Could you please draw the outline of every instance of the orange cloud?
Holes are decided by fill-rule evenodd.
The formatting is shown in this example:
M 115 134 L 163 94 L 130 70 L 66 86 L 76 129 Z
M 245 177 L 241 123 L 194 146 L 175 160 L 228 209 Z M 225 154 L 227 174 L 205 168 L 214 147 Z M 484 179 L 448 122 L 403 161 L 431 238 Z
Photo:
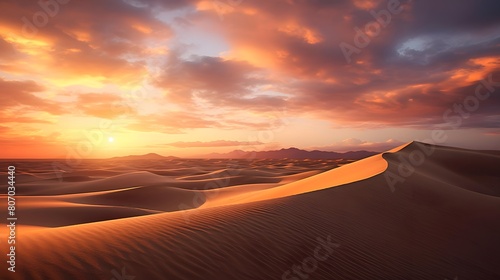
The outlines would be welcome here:
M 35 1 L 21 5 L 13 3 L 3 4 L 4 8 L 0 12 L 0 23 L 4 26 L 0 30 L 0 34 L 16 51 L 24 56 L 23 61 L 30 62 L 21 66 L 24 71 L 33 75 L 37 75 L 42 79 L 54 81 L 60 85 L 68 85 L 81 83 L 86 79 L 97 85 L 108 83 L 115 83 L 123 85 L 137 83 L 146 77 L 145 60 L 155 54 L 151 52 L 145 54 L 139 45 L 155 39 L 159 42 L 164 42 L 173 35 L 169 26 L 158 20 L 153 16 L 152 11 L 131 6 L 124 2 L 117 2 L 112 5 L 108 2 L 96 1 L 73 2 L 61 8 L 55 17 L 50 17 L 50 21 L 44 26 L 37 26 L 32 20 L 31 16 L 40 11 L 41 7 Z M 8 64 L 1 68 L 5 71 L 20 71 L 19 66 L 16 68 Z M 23 25 L 20 18 L 28 22 Z
M 0 78 L 0 110 L 5 110 L 20 107 L 26 107 L 31 110 L 47 112 L 51 114 L 57 115 L 65 113 L 66 111 L 62 105 L 56 102 L 48 100 L 39 97 L 34 94 L 45 91 L 44 87 L 32 81 L 13 81 L 5 80 Z

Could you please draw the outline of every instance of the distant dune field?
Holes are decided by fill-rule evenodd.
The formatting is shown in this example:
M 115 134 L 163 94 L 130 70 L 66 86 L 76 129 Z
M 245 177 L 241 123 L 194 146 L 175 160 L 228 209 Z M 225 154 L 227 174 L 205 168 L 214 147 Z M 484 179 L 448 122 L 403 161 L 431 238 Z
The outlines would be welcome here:
M 16 273 L 0 270 L 0 279 L 293 279 L 500 279 L 500 156 L 498 152 L 474 151 L 412 142 L 390 151 L 348 164 L 344 160 L 242 159 L 234 160 L 216 159 L 90 160 L 59 178 L 53 172 L 50 161 L 20 161 L 17 165 L 18 232 Z M 1 235 L 7 236 L 6 227 L 3 223 Z M 5 183 L 7 174 L 0 174 Z M 8 253 L 2 245 L 2 255 Z

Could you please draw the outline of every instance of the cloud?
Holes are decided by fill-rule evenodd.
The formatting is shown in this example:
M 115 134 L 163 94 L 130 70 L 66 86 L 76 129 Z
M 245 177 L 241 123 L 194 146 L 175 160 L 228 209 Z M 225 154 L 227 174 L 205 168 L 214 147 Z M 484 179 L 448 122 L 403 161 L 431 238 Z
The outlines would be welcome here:
M 85 93 L 78 95 L 76 105 L 77 109 L 81 110 L 85 114 L 91 116 L 109 119 L 114 119 L 126 115 L 132 116 L 136 113 L 134 108 L 133 108 L 127 103 L 125 99 L 115 94 L 109 93 Z
M 30 110 L 47 112 L 54 115 L 59 115 L 65 113 L 66 111 L 62 105 L 56 102 L 39 97 L 34 93 L 39 93 L 45 91 L 44 87 L 32 81 L 11 81 L 0 78 L 0 110 L 4 110 L 19 107 L 25 107 Z
M 262 131 L 272 129 L 278 129 L 282 127 L 287 123 L 278 115 L 267 115 L 257 116 L 253 119 L 247 120 L 240 120 L 240 116 L 236 116 L 220 114 L 211 114 L 204 112 L 171 111 L 160 114 L 136 115 L 130 119 L 130 123 L 126 125 L 126 128 L 133 131 L 146 132 L 158 132 L 170 134 L 185 134 L 194 129 L 208 128 L 230 130 L 249 130 Z
M 402 13 L 391 15 L 391 22 L 380 30 L 379 36 L 370 37 L 370 43 L 348 64 L 338 45 L 342 42 L 353 44 L 357 28 L 364 30 L 365 24 L 376 21 L 370 11 L 380 12 L 387 9 L 387 2 L 363 1 L 273 1 L 262 2 L 246 1 L 224 14 L 224 22 L 218 26 L 231 46 L 224 58 L 242 60 L 273 73 L 275 87 L 288 98 L 283 103 L 294 115 L 326 119 L 337 125 L 361 126 L 425 127 L 442 121 L 442 114 L 451 106 L 472 94 L 467 89 L 475 87 L 479 81 L 500 70 L 500 19 L 491 12 L 499 7 L 498 2 L 488 0 L 480 1 L 445 1 L 437 5 L 423 1 L 411 2 L 400 0 Z M 209 17 L 218 13 L 207 6 L 203 11 Z M 492 98 L 487 103 L 499 106 L 499 100 Z M 485 119 L 489 112 L 475 112 Z M 311 40 L 312 36 L 318 40 Z
M 140 115 L 135 117 L 132 122 L 126 126 L 126 128 L 133 131 L 148 132 L 157 132 L 171 134 L 181 134 L 186 133 L 186 130 L 198 128 L 209 128 L 218 126 L 218 122 L 205 115 L 180 111 L 172 111 L 159 115 Z
M 215 147 L 229 147 L 246 146 L 250 146 L 261 145 L 264 143 L 258 142 L 247 142 L 237 141 L 219 140 L 215 140 L 217 141 L 203 142 L 199 141 L 191 142 L 177 142 L 165 144 L 163 145 L 170 146 L 180 148 L 184 148 Z
M 172 52 L 169 56 L 163 70 L 156 80 L 156 84 L 167 91 L 167 100 L 187 106 L 192 106 L 197 102 L 213 107 L 226 108 L 224 107 L 252 110 L 267 110 L 278 107 L 283 107 L 285 103 L 284 97 L 263 94 L 263 88 L 271 83 L 270 79 L 265 77 L 264 70 L 243 61 L 229 60 L 218 57 L 202 56 L 193 56 L 189 59 L 183 59 L 178 52 Z
M 5 62 L 14 59 L 18 54 L 18 53 L 13 46 L 2 37 L 0 37 L 0 61 Z
M 37 118 L 24 116 L 20 116 L 15 114 L 10 114 L 0 113 L 0 120 L 4 123 L 17 123 L 38 124 L 51 124 L 54 123 L 50 121 Z
M 105 1 L 72 1 L 66 4 L 59 4 L 55 1 L 33 1 L 28 3 L 12 2 L 3 2 L 0 6 L 0 23 L 3 27 L 0 31 L 4 38 L 16 51 L 24 56 L 24 61 L 31 61 L 31 64 L 25 63 L 21 64 L 25 72 L 38 72 L 47 69 L 52 71 L 43 73 L 46 79 L 54 79 L 61 83 L 77 83 L 82 81 L 82 76 L 102 83 L 113 82 L 123 84 L 138 82 L 142 77 L 147 76 L 145 65 L 147 59 L 151 57 L 151 50 L 166 42 L 173 34 L 169 26 L 156 18 L 154 8 L 150 6 L 139 6 L 119 0 Z M 42 26 L 36 21 L 44 18 L 40 16 L 45 13 L 39 3 L 45 3 L 53 15 L 48 17 Z M 4 70 L 10 69 L 6 66 Z
M 368 0 L 344 1 L 244 1 L 224 12 L 223 21 L 210 1 L 99 1 L 69 2 L 34 36 L 19 36 L 21 17 L 29 18 L 42 8 L 35 2 L 22 5 L 12 2 L 2 3 L 1 18 L 3 25 L 0 49 L 13 51 L 23 59 L 14 64 L 10 59 L 12 52 L 0 67 L 5 71 L 41 74 L 41 69 L 52 69 L 45 77 L 61 84 L 95 84 L 111 83 L 126 85 L 149 79 L 165 94 L 165 101 L 177 105 L 184 110 L 226 114 L 236 111 L 259 113 L 285 108 L 295 115 L 329 120 L 337 125 L 370 126 L 421 126 L 439 122 L 443 111 L 465 96 L 464 88 L 470 87 L 489 74 L 499 70 L 500 21 L 492 11 L 499 6 L 495 1 L 444 1 L 437 4 L 400 0 L 402 13 L 392 15 L 389 23 L 348 64 L 339 46 L 342 41 L 353 45 L 357 27 L 365 31 L 365 24 L 376 21 L 371 11 L 382 12 L 387 9 L 387 3 Z M 180 21 L 209 26 L 227 41 L 230 49 L 218 56 L 186 56 L 186 44 L 174 49 L 166 48 L 170 39 L 181 37 L 169 25 Z M 118 115 L 106 112 L 106 105 L 101 102 L 79 108 L 89 115 L 112 118 Z M 180 13 L 168 21 L 158 14 L 188 7 L 192 10 L 188 13 Z

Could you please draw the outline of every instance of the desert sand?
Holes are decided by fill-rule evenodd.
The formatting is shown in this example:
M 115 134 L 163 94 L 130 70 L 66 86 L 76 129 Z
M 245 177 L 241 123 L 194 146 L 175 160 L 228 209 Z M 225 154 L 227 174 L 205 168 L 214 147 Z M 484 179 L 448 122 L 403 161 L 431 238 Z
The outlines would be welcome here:
M 89 161 L 58 180 L 46 162 L 21 162 L 15 169 L 26 172 L 17 175 L 18 218 L 16 272 L 8 272 L 6 263 L 0 271 L 0 279 L 300 279 L 500 279 L 500 153 L 491 151 L 474 151 L 412 142 L 387 152 L 348 164 L 334 160 L 183 160 L 173 159 L 166 161 Z M 6 225 L 2 224 L 2 236 L 7 236 Z M 7 253 L 6 248 L 2 245 L 4 260 Z M 0 176 L 5 183 L 6 173 Z

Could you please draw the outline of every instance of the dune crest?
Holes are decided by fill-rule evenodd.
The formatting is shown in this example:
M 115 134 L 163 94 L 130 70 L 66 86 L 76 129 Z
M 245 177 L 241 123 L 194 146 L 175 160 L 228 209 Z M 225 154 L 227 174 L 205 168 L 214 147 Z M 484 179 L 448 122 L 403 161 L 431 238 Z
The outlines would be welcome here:
M 383 172 L 387 169 L 388 165 L 387 161 L 383 158 L 383 154 L 379 154 L 339 167 L 323 173 L 300 180 L 284 185 L 263 189 L 254 190 L 243 189 L 239 192 L 233 192 L 232 195 L 217 196 L 213 199 L 208 198 L 206 202 L 199 208 L 204 208 L 245 203 L 267 200 L 307 193 L 343 185 L 358 181 L 364 180 L 377 175 Z M 388 153 L 396 153 L 414 142 L 410 142 L 385 152 Z

